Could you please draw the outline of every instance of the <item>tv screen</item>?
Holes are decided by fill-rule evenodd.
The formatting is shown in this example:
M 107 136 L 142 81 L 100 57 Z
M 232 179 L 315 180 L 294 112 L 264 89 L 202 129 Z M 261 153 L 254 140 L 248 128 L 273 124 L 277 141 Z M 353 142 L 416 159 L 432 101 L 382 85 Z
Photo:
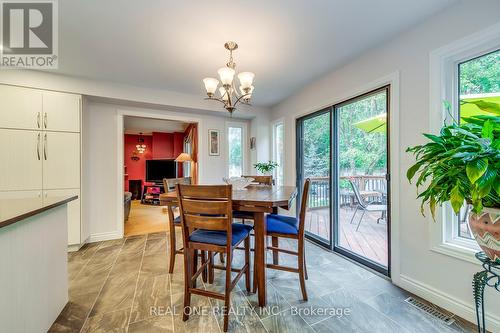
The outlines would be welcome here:
M 161 183 L 164 178 L 177 178 L 176 171 L 176 162 L 173 160 L 146 160 L 146 181 L 150 182 Z

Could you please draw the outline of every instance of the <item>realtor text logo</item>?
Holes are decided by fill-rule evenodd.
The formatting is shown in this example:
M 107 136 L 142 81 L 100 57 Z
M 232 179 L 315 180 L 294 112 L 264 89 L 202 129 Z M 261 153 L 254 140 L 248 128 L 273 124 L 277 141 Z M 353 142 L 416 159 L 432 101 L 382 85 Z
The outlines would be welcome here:
M 15 0 L 0 0 L 0 16 L 1 22 L 0 27 L 1 31 L 0 54 L 1 58 L 0 65 L 1 69 L 10 68 L 56 69 L 58 64 L 57 49 L 57 4 L 56 0 L 23 1 Z

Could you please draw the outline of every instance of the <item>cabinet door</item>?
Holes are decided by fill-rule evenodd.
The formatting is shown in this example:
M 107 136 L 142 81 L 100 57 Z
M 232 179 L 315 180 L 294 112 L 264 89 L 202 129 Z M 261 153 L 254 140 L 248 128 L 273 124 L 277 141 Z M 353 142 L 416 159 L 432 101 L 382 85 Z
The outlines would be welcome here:
M 19 190 L 31 190 L 42 189 L 42 132 L 36 131 L 18 130 L 0 129 L 0 191 Z
M 45 130 L 56 131 L 80 132 L 80 96 L 78 95 L 54 92 L 43 92 L 43 126 Z
M 80 133 L 54 132 L 44 132 L 43 135 L 42 155 L 43 159 L 43 188 L 48 190 L 51 189 L 63 189 L 80 188 Z
M 42 93 L 38 90 L 16 87 L 4 85 L 0 85 L 0 128 L 33 129 L 41 129 L 42 105 Z
M 43 199 L 46 200 L 57 197 L 78 195 L 79 199 L 69 202 L 67 211 L 68 217 L 68 245 L 80 244 L 81 242 L 80 235 L 81 237 L 80 210 L 80 189 L 69 189 L 67 190 L 43 190 Z

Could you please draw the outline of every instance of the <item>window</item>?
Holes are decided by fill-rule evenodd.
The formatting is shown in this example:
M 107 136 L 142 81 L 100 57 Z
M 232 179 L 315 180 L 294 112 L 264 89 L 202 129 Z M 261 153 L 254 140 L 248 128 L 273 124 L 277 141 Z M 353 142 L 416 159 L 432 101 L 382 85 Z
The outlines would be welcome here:
M 284 184 L 284 172 L 283 174 L 284 166 L 284 125 L 283 121 L 279 121 L 274 124 L 273 129 L 273 161 L 277 163 L 278 165 L 273 172 L 273 176 L 277 185 L 280 186 Z
M 462 117 L 467 117 L 477 115 L 491 115 L 490 111 L 488 107 L 489 103 L 496 103 L 500 102 L 500 50 L 496 50 L 489 53 L 478 56 L 472 59 L 458 63 L 458 84 L 459 96 L 457 109 L 459 114 L 458 121 L 461 121 Z M 456 236 L 468 239 L 474 239 L 467 222 L 467 216 L 469 212 L 465 204 L 457 217 Z
M 445 46 L 432 52 L 430 56 L 431 114 L 431 131 L 438 133 L 444 120 L 449 124 L 452 117 L 459 122 L 467 121 L 463 118 L 483 114 L 491 114 L 486 106 L 490 102 L 498 103 L 500 99 L 500 83 L 498 79 L 500 75 L 500 27 L 496 26 L 486 29 Z M 459 213 L 455 215 L 449 205 L 444 205 L 440 211 L 441 223 L 429 223 L 432 250 L 475 263 L 473 253 L 479 249 L 468 226 L 468 209 L 465 204 Z M 453 105 L 451 117 L 442 108 L 443 99 L 448 101 Z
M 227 136 L 228 158 L 228 177 L 238 177 L 244 174 L 244 163 L 245 133 L 245 129 L 244 124 L 229 124 L 227 127 Z

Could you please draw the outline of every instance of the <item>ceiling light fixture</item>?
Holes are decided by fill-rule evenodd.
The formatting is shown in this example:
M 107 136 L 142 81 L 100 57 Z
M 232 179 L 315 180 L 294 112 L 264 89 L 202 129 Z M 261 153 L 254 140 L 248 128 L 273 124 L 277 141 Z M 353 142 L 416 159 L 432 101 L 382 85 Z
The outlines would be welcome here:
M 234 111 L 238 103 L 249 105 L 250 100 L 254 89 L 253 82 L 255 74 L 251 72 L 241 72 L 237 74 L 240 84 L 239 89 L 235 89 L 234 80 L 236 63 L 233 60 L 232 52 L 238 48 L 237 42 L 228 42 L 223 45 L 230 52 L 229 61 L 226 66 L 219 69 L 218 74 L 223 87 L 219 87 L 219 97 L 216 97 L 217 88 L 219 84 L 219 80 L 215 78 L 205 78 L 203 80 L 207 94 L 207 100 L 215 100 L 224 104 L 224 107 L 231 115 Z
M 144 139 L 142 131 L 139 135 L 139 138 L 137 140 L 138 144 L 136 145 L 136 149 L 138 153 L 142 154 L 144 153 L 146 149 L 146 145 L 144 143 L 145 140 Z

